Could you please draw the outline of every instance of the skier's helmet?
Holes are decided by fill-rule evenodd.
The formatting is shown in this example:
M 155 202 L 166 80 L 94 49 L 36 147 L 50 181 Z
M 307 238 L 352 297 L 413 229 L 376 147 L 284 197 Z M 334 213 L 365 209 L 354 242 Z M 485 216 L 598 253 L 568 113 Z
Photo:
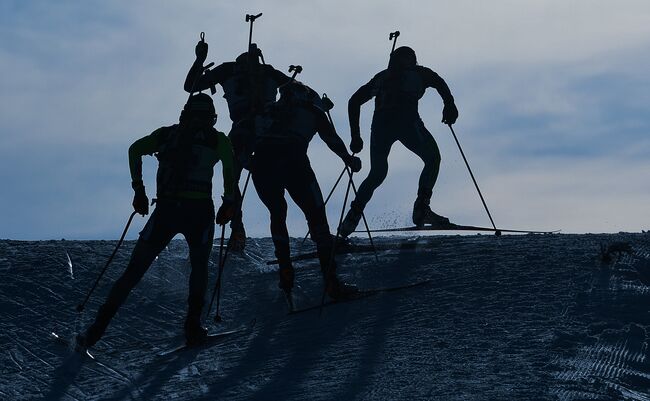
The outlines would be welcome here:
M 298 102 L 303 103 L 307 102 L 312 103 L 320 107 L 320 98 L 314 90 L 300 82 L 294 79 L 279 87 L 280 100 L 284 102 Z
M 239 64 L 246 64 L 252 61 L 257 64 L 259 64 L 261 60 L 263 63 L 263 55 L 261 49 L 258 48 L 256 43 L 251 43 L 248 51 L 241 54 L 234 61 Z
M 407 46 L 403 46 L 396 49 L 391 53 L 389 63 L 389 68 L 403 69 L 407 68 L 411 68 L 417 65 L 417 60 L 416 55 L 413 49 Z
M 212 99 L 209 95 L 203 93 L 199 93 L 190 97 L 185 105 L 181 114 L 181 121 L 197 118 L 201 120 L 216 122 L 217 114 Z

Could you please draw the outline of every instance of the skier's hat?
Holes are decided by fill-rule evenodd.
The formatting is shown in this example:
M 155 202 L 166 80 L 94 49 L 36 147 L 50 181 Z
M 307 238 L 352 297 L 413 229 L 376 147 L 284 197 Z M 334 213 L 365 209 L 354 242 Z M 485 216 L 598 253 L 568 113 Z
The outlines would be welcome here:
M 212 116 L 216 115 L 216 112 L 212 98 L 208 95 L 203 93 L 198 93 L 198 94 L 191 96 L 188 100 L 183 109 L 183 112 L 190 114 L 203 115 L 212 117 Z
M 391 53 L 389 63 L 389 68 L 408 68 L 413 67 L 417 65 L 417 60 L 415 51 L 411 48 L 407 46 L 401 46 L 396 49 Z

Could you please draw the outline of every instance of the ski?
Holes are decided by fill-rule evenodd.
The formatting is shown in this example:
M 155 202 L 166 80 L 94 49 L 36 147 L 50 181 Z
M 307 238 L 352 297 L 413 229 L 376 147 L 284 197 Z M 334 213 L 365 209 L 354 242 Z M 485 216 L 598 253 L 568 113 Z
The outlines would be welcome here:
M 349 298 L 338 300 L 330 299 L 323 304 L 323 307 L 359 300 L 371 297 L 379 294 L 413 288 L 430 284 L 433 280 L 425 280 L 400 286 L 371 289 L 361 290 Z M 298 309 L 295 309 L 289 312 L 288 315 L 293 315 L 311 311 L 321 309 L 321 304 Z
M 208 335 L 205 341 L 199 344 L 193 345 L 183 344 L 175 347 L 158 353 L 158 357 L 164 357 L 179 353 L 187 350 L 196 349 L 204 349 L 215 345 L 225 340 L 226 339 L 238 334 L 243 334 L 252 331 L 256 323 L 256 319 L 252 319 L 250 322 L 237 328 Z
M 407 242 L 403 242 L 378 244 L 374 246 L 367 244 L 354 244 L 344 243 L 337 246 L 336 251 L 336 255 L 360 253 L 368 253 L 376 251 L 383 251 L 392 250 L 401 251 L 419 249 L 426 249 L 438 245 L 436 244 L 411 241 Z M 317 258 L 318 255 L 316 251 L 312 252 L 304 253 L 292 256 L 290 260 L 294 262 L 308 260 Z M 267 265 L 273 265 L 278 264 L 278 260 L 266 261 Z
M 78 357 L 86 359 L 102 367 L 108 371 L 114 377 L 119 380 L 130 382 L 129 376 L 124 373 L 112 368 L 108 365 L 104 363 L 97 359 L 94 355 L 90 353 L 88 349 L 83 349 L 83 352 L 75 347 L 74 341 L 69 340 L 63 336 L 55 332 L 50 332 L 50 337 L 60 344 L 65 346 L 74 353 L 71 355 L 77 355 Z
M 498 236 L 502 233 L 513 233 L 536 234 L 551 234 L 558 233 L 562 230 L 545 231 L 537 230 L 526 230 L 504 229 L 497 229 L 489 227 L 462 225 L 451 223 L 444 225 L 432 225 L 414 226 L 394 228 L 378 229 L 370 230 L 370 232 L 375 232 L 379 233 L 384 232 L 398 232 L 421 231 L 474 231 L 495 232 Z M 365 231 L 354 231 L 356 233 L 367 232 Z
M 50 337 L 59 343 L 66 346 L 70 350 L 75 352 L 80 355 L 88 358 L 94 361 L 97 361 L 94 355 L 93 355 L 86 349 L 82 352 L 74 347 L 75 346 L 71 341 L 60 335 L 55 332 L 50 332 Z

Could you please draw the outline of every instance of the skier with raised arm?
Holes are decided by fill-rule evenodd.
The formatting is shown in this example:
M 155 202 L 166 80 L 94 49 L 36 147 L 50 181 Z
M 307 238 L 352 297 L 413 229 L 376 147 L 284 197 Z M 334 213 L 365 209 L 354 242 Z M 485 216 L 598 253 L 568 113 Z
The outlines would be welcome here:
M 203 73 L 203 65 L 208 55 L 208 44 L 203 41 L 199 41 L 195 49 L 196 59 L 188 73 L 185 81 L 184 88 L 188 92 L 204 90 L 213 87 L 217 84 L 221 85 L 228 105 L 230 117 L 232 121 L 232 127 L 228 136 L 232 143 L 235 156 L 235 182 L 239 182 L 243 167 L 248 169 L 254 144 L 254 123 L 255 117 L 262 109 L 265 104 L 276 100 L 277 88 L 291 79 L 285 74 L 264 63 L 261 51 L 254 43 L 249 46 L 248 52 L 243 53 L 233 62 L 225 62 L 212 69 Z M 232 232 L 228 246 L 235 250 L 244 250 L 246 237 L 242 216 L 242 212 L 236 214 L 231 224 Z M 237 185 L 235 191 L 237 203 L 241 201 L 241 194 Z

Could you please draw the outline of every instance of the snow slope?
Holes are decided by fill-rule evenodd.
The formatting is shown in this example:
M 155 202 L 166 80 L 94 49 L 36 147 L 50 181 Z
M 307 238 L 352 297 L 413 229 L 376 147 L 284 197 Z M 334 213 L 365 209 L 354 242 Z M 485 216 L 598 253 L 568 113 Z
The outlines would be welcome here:
M 172 399 L 285 400 L 369 400 L 398 399 L 471 400 L 522 399 L 551 400 L 650 400 L 650 365 L 648 345 L 650 290 L 642 281 L 650 282 L 650 234 L 566 235 L 387 237 L 376 239 L 382 246 L 416 240 L 422 248 L 406 251 L 381 251 L 378 263 L 370 253 L 339 256 L 341 277 L 364 288 L 403 284 L 432 278 L 432 284 L 326 308 L 320 319 L 317 311 L 288 317 L 284 299 L 277 288 L 275 268 L 265 263 L 274 256 L 270 239 L 250 239 L 246 253 L 229 260 L 224 280 L 221 325 L 209 321 L 212 331 L 234 327 L 258 318 L 253 331 L 209 348 L 162 357 L 156 355 L 181 340 L 189 269 L 185 242 L 176 240 L 163 252 L 115 318 L 102 341 L 94 347 L 97 363 L 75 355 L 49 337 L 51 330 L 69 337 L 89 323 L 115 278 L 122 272 L 134 243 L 126 242 L 83 314 L 77 314 L 73 308 L 82 299 L 114 247 L 115 241 L 0 241 L 0 400 L 168 400 Z M 308 306 L 320 301 L 320 274 L 315 260 L 297 263 L 297 305 Z M 599 245 L 618 241 L 629 243 L 634 251 L 605 263 L 600 260 Z M 210 290 L 216 277 L 217 249 L 214 249 Z M 298 239 L 292 249 L 299 251 Z

